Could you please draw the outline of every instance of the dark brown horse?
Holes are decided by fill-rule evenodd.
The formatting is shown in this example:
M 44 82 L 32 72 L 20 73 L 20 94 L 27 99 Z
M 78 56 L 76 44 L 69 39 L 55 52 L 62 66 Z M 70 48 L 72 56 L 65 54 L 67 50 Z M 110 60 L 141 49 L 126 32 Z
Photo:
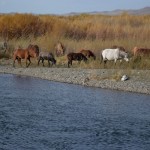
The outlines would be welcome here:
M 29 66 L 31 62 L 30 58 L 33 57 L 33 58 L 38 57 L 39 53 L 39 47 L 36 45 L 29 45 L 27 49 L 22 49 L 20 48 L 15 50 L 13 54 L 13 67 L 15 67 L 15 61 L 16 59 L 21 66 L 21 59 L 25 59 L 26 65 L 27 68 Z M 27 61 L 28 59 L 29 63 L 27 65 Z
M 87 60 L 87 58 L 81 53 L 70 53 L 67 55 L 68 63 L 68 69 L 70 64 L 71 66 L 72 64 L 73 59 L 74 61 L 78 61 L 79 62 L 83 60 L 85 63 Z
M 91 58 L 89 57 L 93 57 L 93 58 L 95 61 L 96 57 L 92 51 L 91 50 L 87 50 L 84 49 L 80 50 L 80 52 L 81 53 L 86 57 Z

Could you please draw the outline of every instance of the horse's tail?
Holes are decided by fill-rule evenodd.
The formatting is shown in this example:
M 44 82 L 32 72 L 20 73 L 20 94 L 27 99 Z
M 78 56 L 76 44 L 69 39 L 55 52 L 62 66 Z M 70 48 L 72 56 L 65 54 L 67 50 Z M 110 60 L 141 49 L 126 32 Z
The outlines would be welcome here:
M 103 60 L 102 52 L 101 50 L 100 57 L 100 64 L 101 64 Z

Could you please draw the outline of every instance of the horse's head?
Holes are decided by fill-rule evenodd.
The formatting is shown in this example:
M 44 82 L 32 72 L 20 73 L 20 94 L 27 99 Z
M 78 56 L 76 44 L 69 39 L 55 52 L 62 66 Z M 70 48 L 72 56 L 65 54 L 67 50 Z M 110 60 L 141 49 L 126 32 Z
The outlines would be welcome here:
M 29 53 L 31 57 L 38 57 L 39 55 L 39 47 L 36 45 L 31 45 L 31 43 L 28 47 Z
M 56 59 L 54 57 L 50 57 L 52 58 L 50 59 L 53 65 L 54 64 L 55 66 L 56 62 Z
M 50 52 L 48 53 L 48 57 L 52 63 L 52 64 L 56 64 L 56 59 L 55 59 L 53 54 Z
M 53 58 L 53 64 L 56 64 L 56 60 L 57 59 Z
M 127 62 L 129 62 L 129 58 L 124 57 L 126 58 L 123 59 Z
M 124 54 L 124 60 L 128 62 L 129 62 L 129 56 L 127 52 L 124 52 L 123 56 Z

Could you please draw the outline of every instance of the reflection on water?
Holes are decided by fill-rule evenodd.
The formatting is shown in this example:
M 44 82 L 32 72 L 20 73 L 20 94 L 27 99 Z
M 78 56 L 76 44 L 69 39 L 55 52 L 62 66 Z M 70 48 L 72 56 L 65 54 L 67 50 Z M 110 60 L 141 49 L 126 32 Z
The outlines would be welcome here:
M 124 150 L 132 149 L 139 150 L 149 150 L 150 146 L 150 95 L 108 90 L 86 87 L 75 85 L 53 82 L 27 77 L 23 77 L 11 75 L 0 75 L 0 86 L 1 84 L 0 93 L 1 96 L 0 101 L 0 149 L 5 150 L 64 150 L 62 149 L 69 150 Z

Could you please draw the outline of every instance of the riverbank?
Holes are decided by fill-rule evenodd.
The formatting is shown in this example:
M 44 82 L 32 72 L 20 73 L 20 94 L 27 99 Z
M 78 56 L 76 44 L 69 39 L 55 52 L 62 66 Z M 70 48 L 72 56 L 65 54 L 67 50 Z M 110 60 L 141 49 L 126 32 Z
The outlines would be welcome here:
M 34 67 L 24 68 L 18 67 L 19 68 L 14 68 L 10 65 L 1 65 L 0 68 L 0 73 L 4 73 L 11 74 L 27 76 L 35 77 L 52 81 L 62 82 L 75 84 L 79 84 L 85 86 L 104 88 L 110 89 L 127 91 L 134 92 L 149 94 L 150 94 L 150 70 L 129 70 L 109 69 L 91 69 L 71 68 L 62 68 Z M 125 74 L 129 77 L 129 79 L 125 81 L 121 81 L 121 77 Z

